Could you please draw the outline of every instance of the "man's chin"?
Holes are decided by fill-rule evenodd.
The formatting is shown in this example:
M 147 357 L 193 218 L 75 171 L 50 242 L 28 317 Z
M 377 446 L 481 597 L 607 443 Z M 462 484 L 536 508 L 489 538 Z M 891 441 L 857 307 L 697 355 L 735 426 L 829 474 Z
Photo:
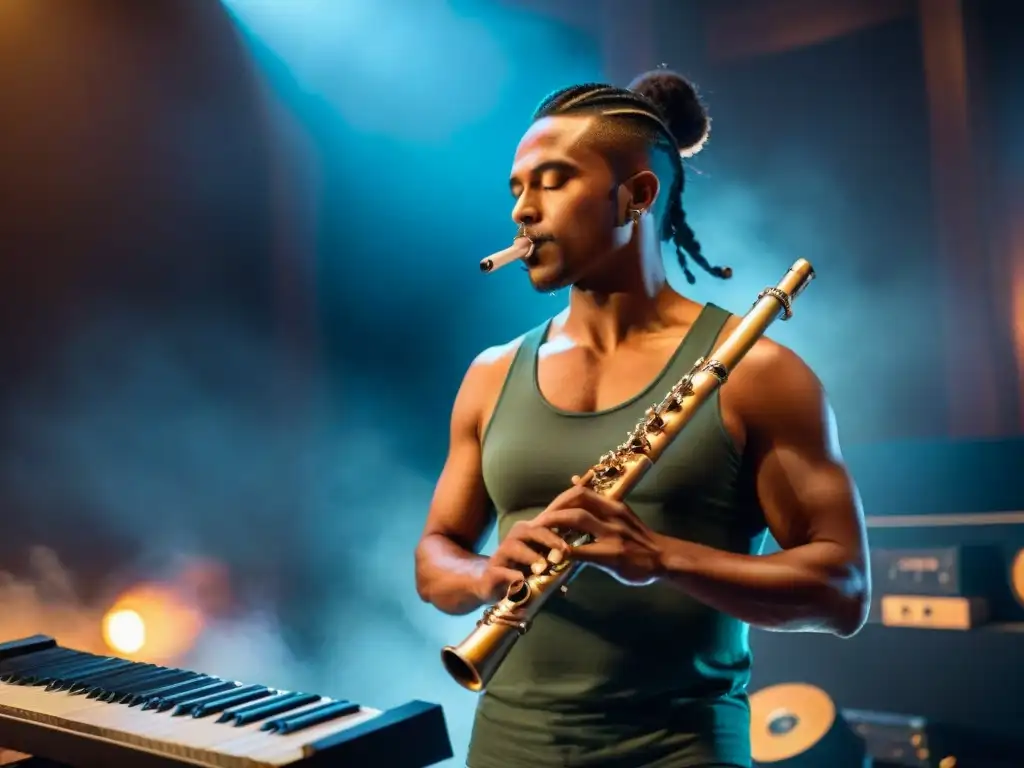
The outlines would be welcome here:
M 548 293 L 560 290 L 570 285 L 570 282 L 565 274 L 551 270 L 540 268 L 532 268 L 528 270 L 531 285 L 536 291 L 542 293 Z

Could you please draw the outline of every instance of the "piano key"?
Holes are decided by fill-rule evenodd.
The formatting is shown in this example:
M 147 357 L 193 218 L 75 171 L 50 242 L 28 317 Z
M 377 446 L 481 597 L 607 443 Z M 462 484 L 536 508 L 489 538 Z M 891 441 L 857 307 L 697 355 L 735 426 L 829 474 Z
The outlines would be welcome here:
M 72 685 L 66 689 L 69 694 L 75 696 L 88 694 L 96 685 L 132 671 L 138 667 L 138 663 L 118 658 L 116 663 L 105 669 L 97 670 L 93 673 L 82 676 L 72 681 Z
M 128 693 L 146 689 L 146 688 L 164 684 L 168 681 L 183 679 L 182 673 L 170 668 L 158 668 L 127 679 L 115 686 L 122 693 Z
M 32 684 L 40 676 L 70 668 L 92 657 L 92 654 L 76 653 L 68 657 L 54 660 L 47 663 L 32 666 L 5 676 L 10 678 L 10 682 L 21 685 Z
M 0 663 L 18 656 L 51 650 L 57 647 L 56 640 L 50 636 L 36 635 L 31 637 L 0 643 Z
M 82 679 L 107 673 L 121 665 L 121 660 L 109 657 L 84 663 L 79 666 L 46 676 L 49 678 L 46 686 L 48 690 L 66 690 Z
M 83 674 L 68 675 L 70 684 L 64 689 L 70 692 L 79 690 L 83 692 L 90 686 L 124 673 L 135 668 L 137 663 L 121 659 L 113 659 L 112 663 L 89 671 Z
M 144 709 L 149 709 L 151 704 L 158 702 L 161 696 L 167 696 L 177 693 L 182 693 L 198 689 L 219 679 L 210 676 L 196 675 L 179 683 L 143 691 L 131 697 L 128 703 L 132 707 L 142 704 Z
M 56 659 L 68 658 L 76 652 L 60 647 L 56 647 L 47 650 L 10 658 L 0 663 L 0 678 L 12 672 L 49 663 Z
M 123 660 L 112 657 L 97 656 L 90 659 L 83 659 L 76 663 L 57 670 L 51 670 L 40 677 L 48 678 L 47 684 L 59 684 L 66 681 L 73 681 L 92 674 L 97 674 L 123 663 Z
M 208 700 L 212 697 L 223 695 L 229 695 L 237 691 L 240 686 L 233 682 L 229 682 L 225 681 L 222 685 L 220 691 L 216 688 L 211 689 L 204 693 L 199 692 L 178 702 L 171 712 L 172 716 L 176 717 L 180 717 L 191 713 L 193 707 L 198 704 Z
M 190 681 L 194 679 L 194 674 L 183 670 L 170 670 L 165 673 L 157 673 L 144 680 L 138 682 L 116 699 L 117 703 L 129 703 L 138 695 L 146 692 L 167 687 L 174 684 Z
M 174 669 L 162 668 L 157 670 L 145 673 L 119 681 L 109 686 L 107 691 L 97 696 L 98 700 L 109 702 L 117 701 L 135 691 L 150 687 L 155 682 L 172 679 L 176 673 Z
M 186 756 L 205 766 L 254 766 L 265 767 L 299 764 L 312 753 L 309 745 L 336 735 L 341 731 L 366 723 L 381 715 L 380 711 L 363 708 L 357 713 L 335 722 L 324 723 L 294 734 L 282 735 L 261 732 L 259 722 L 238 728 L 225 724 L 215 724 L 208 720 L 172 720 L 166 714 L 153 716 L 156 722 L 149 719 L 149 715 L 118 705 L 112 706 L 78 698 L 85 708 L 77 713 L 65 713 L 66 725 L 110 739 L 116 735 L 120 742 L 165 754 Z M 444 747 L 431 746 L 431 750 L 440 750 L 440 755 L 414 765 L 429 765 L 450 755 L 446 732 L 441 737 Z M 185 729 L 173 727 L 181 723 L 196 725 L 207 724 L 205 729 Z M 400 745 L 405 753 L 417 745 L 411 741 Z M 136 713 L 135 723 L 131 722 L 130 713 Z M 330 749 L 328 745 L 319 747 L 320 752 Z M 44 697 L 56 697 L 37 690 Z M 320 705 L 311 705 L 310 710 Z
M 288 699 L 283 699 L 277 703 L 273 703 L 273 698 L 255 702 L 250 705 L 256 708 L 246 713 L 240 713 L 236 715 L 234 725 L 237 727 L 260 722 L 269 717 L 287 712 L 295 712 L 306 705 L 319 703 L 323 700 L 321 696 L 314 694 L 307 694 L 295 693 Z
M 277 692 L 264 686 L 254 685 L 237 687 L 233 690 L 221 693 L 211 694 L 195 701 L 179 704 L 174 714 L 189 714 L 196 718 L 203 717 L 220 712 L 227 708 L 251 702 L 257 699 L 269 697 Z
M 312 755 L 309 746 L 319 740 L 370 722 L 382 715 L 381 711 L 364 707 L 357 713 L 324 723 L 290 734 L 272 734 L 272 738 L 266 738 L 268 734 L 264 731 L 258 732 L 263 738 L 248 736 L 242 740 L 220 745 L 219 749 L 222 753 L 243 756 L 249 759 L 272 765 L 287 765 L 298 762 Z
M 234 683 L 221 680 L 216 681 L 193 690 L 162 697 L 156 707 L 157 712 L 165 712 L 186 701 L 196 699 L 214 693 L 225 692 L 235 687 Z
M 135 679 L 148 672 L 157 669 L 156 665 L 148 664 L 144 665 L 132 664 L 113 671 L 108 675 L 90 681 L 81 688 L 79 692 L 87 698 L 93 699 L 110 690 L 112 686 L 131 679 Z M 75 690 L 73 687 L 70 693 L 75 694 Z
M 22 677 L 27 674 L 31 674 L 34 670 L 43 668 L 47 666 L 52 666 L 54 659 L 36 664 L 26 665 L 18 669 L 10 669 L 0 673 L 0 682 L 12 684 L 18 684 Z
M 258 699 L 273 695 L 280 692 L 262 685 L 246 685 L 227 693 L 217 693 L 201 701 L 194 701 L 190 707 L 191 715 L 195 718 L 203 718 L 218 714 L 230 707 L 237 707 Z
M 211 719 L 175 718 L 169 712 L 157 713 L 146 713 L 121 707 L 122 712 L 104 711 L 94 708 L 71 713 L 79 724 L 113 726 L 129 732 L 144 734 L 146 738 L 159 740 L 168 744 L 198 748 L 215 747 L 220 750 L 228 744 L 234 744 L 240 739 L 250 739 L 254 736 L 268 738 L 272 735 L 260 732 L 260 722 L 237 726 L 232 723 L 217 723 Z
M 212 719 L 191 719 L 187 721 L 194 727 L 186 734 L 190 744 L 203 747 L 214 747 L 222 753 L 243 755 L 262 746 L 269 739 L 279 739 L 285 737 L 261 730 L 264 721 L 260 720 L 240 725 L 235 722 L 220 723 Z M 311 702 L 293 711 L 297 714 L 316 707 L 319 703 Z M 169 732 L 164 732 L 164 738 L 173 738 Z
M 132 663 L 131 674 L 120 676 L 106 692 L 123 691 L 115 704 L 42 687 L 0 683 L 0 744 L 12 731 L 4 729 L 16 721 L 41 730 L 53 729 L 54 739 L 43 740 L 43 744 L 62 744 L 70 758 L 78 756 L 71 746 L 78 738 L 88 749 L 115 750 L 120 759 L 137 752 L 140 762 L 93 761 L 105 765 L 145 765 L 146 756 L 164 756 L 166 766 L 191 765 L 206 768 L 300 768 L 306 761 L 325 759 L 323 764 L 354 765 L 401 765 L 407 768 L 430 765 L 451 755 L 442 716 L 437 706 L 424 704 L 383 713 L 354 703 L 308 694 L 282 692 L 263 686 L 247 685 L 199 673 Z M 151 697 L 157 691 L 162 705 L 172 698 L 178 700 L 170 712 L 131 706 L 140 693 Z M 211 716 L 196 717 L 204 707 L 219 709 L 211 715 L 234 711 L 224 723 Z M 178 703 L 194 717 L 174 717 Z M 422 762 L 407 762 L 418 749 Z M 238 700 L 248 696 L 261 696 L 248 702 Z M 184 676 L 177 684 L 166 682 Z
M 69 650 L 65 648 L 59 648 L 63 652 L 51 654 L 45 653 L 33 654 L 12 659 L 7 664 L 4 675 L 10 674 L 14 672 L 25 672 L 29 670 L 39 670 L 62 666 L 81 658 L 91 658 L 93 653 L 84 653 L 79 650 Z
M 65 690 L 72 695 L 76 695 L 85 694 L 91 686 L 103 680 L 108 679 L 114 675 L 126 670 L 133 668 L 136 663 L 122 659 L 117 659 L 115 663 L 105 668 L 77 678 L 70 681 L 70 685 L 63 686 L 60 690 Z
M 282 734 L 292 733 L 309 727 L 345 716 L 358 713 L 361 708 L 358 704 L 348 701 L 330 701 L 298 714 L 283 718 L 279 718 L 266 722 L 261 726 L 261 730 L 272 731 Z
M 120 661 L 113 657 L 89 654 L 76 659 L 71 659 L 60 662 L 53 666 L 39 669 L 39 678 L 47 678 L 52 679 L 61 674 L 84 674 L 102 664 Z
M 223 723 L 234 720 L 236 725 L 245 725 L 274 715 L 279 714 L 320 699 L 318 695 L 289 692 L 282 692 L 267 699 L 227 709 L 217 718 L 216 723 Z

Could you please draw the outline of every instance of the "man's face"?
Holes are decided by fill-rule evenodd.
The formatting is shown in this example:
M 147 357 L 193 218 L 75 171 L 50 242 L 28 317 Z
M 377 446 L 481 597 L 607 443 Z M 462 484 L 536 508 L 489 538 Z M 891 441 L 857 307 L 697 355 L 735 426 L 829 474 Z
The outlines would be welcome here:
M 540 119 L 526 132 L 517 149 L 510 178 L 510 190 L 515 200 L 512 216 L 538 243 L 533 256 L 526 262 L 531 282 L 538 291 L 551 291 L 577 283 L 592 270 L 605 263 L 622 246 L 620 230 L 617 226 L 617 182 L 606 160 L 592 148 L 586 138 L 596 118 L 588 116 L 566 116 Z

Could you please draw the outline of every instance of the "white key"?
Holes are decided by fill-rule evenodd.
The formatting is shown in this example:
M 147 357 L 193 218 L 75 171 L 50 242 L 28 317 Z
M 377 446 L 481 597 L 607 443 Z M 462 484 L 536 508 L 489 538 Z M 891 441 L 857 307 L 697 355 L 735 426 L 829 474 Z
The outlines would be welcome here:
M 296 715 L 331 701 L 325 698 L 299 708 L 244 726 L 216 722 L 220 712 L 204 718 L 173 716 L 174 708 L 164 712 L 88 699 L 84 694 L 72 695 L 65 691 L 49 691 L 37 686 L 22 686 L 0 683 L 0 714 L 42 723 L 59 728 L 196 761 L 204 765 L 243 768 L 284 766 L 306 758 L 304 747 L 320 739 L 346 730 L 380 715 L 382 711 L 363 707 L 357 712 L 289 734 L 282 734 L 261 730 L 264 723 L 271 719 Z
M 0 684 L 0 712 L 48 724 L 87 735 L 92 735 L 161 752 L 223 763 L 222 758 L 244 758 L 262 765 L 285 765 L 303 757 L 303 746 L 324 737 L 361 723 L 380 714 L 379 710 L 363 708 L 358 712 L 290 734 L 281 734 L 260 730 L 269 718 L 243 726 L 216 722 L 220 713 L 199 719 L 188 716 L 172 717 L 173 709 L 163 712 L 98 701 L 63 691 L 47 691 L 41 687 Z M 284 717 L 300 714 L 330 701 L 322 699 L 273 717 Z
M 267 742 L 266 747 L 247 755 L 256 760 L 277 766 L 286 765 L 302 759 L 306 756 L 302 748 L 320 739 L 343 731 L 379 716 L 382 712 L 376 709 L 364 707 L 357 713 L 330 721 L 290 734 L 276 735 L 274 739 Z
M 260 730 L 263 724 L 274 718 L 268 718 L 257 724 L 255 730 L 245 727 L 231 730 L 238 734 L 217 744 L 217 752 L 249 758 L 262 762 L 271 762 L 272 757 L 283 752 L 293 751 L 296 745 L 300 746 L 320 736 L 309 737 L 310 733 L 328 735 L 346 727 L 350 727 L 380 713 L 363 707 L 359 713 L 339 718 L 333 721 L 309 728 L 295 734 L 282 734 Z M 297 715 L 331 701 L 329 698 L 276 716 L 277 718 Z

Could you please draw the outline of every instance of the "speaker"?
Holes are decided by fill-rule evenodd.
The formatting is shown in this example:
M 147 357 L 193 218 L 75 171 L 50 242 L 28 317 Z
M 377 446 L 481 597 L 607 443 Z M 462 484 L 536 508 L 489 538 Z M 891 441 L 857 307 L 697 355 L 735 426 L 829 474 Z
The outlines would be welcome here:
M 784 683 L 759 690 L 750 696 L 752 754 L 755 765 L 776 768 L 871 768 L 873 763 L 866 750 L 864 740 L 856 734 L 830 697 L 821 688 L 801 683 Z

